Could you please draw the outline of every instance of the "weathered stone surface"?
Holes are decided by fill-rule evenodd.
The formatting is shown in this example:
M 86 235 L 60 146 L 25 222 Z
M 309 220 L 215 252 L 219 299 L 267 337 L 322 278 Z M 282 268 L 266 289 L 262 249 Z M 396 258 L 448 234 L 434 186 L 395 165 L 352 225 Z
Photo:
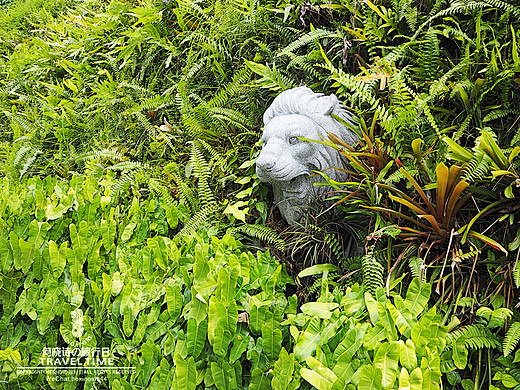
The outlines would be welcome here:
M 256 163 L 256 171 L 260 180 L 271 184 L 274 191 L 274 199 L 283 217 L 291 224 L 301 222 L 305 215 L 307 205 L 315 197 L 328 191 L 330 187 L 314 187 L 312 183 L 325 181 L 320 175 L 313 175 L 313 171 L 324 171 L 333 180 L 344 181 L 345 173 L 335 168 L 345 169 L 348 164 L 342 155 L 332 148 L 319 143 L 304 141 L 297 137 L 316 140 L 328 139 L 327 133 L 333 133 L 349 144 L 354 144 L 357 140 L 356 135 L 344 125 L 332 117 L 332 113 L 349 123 L 354 123 L 351 114 L 341 106 L 335 95 L 326 96 L 303 86 L 282 92 L 265 112 L 263 118 L 265 127 L 262 137 L 263 146 Z

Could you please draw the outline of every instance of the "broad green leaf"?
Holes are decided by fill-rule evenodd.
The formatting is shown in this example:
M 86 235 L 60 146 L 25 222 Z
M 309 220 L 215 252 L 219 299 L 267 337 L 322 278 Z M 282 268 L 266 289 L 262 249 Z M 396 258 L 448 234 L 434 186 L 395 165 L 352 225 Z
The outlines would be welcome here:
M 260 334 L 261 332 L 262 325 L 265 319 L 266 314 L 268 310 L 267 306 L 262 306 L 252 305 L 250 309 L 249 316 L 249 325 L 253 334 Z
M 403 335 L 408 338 L 411 334 L 411 330 L 414 324 L 409 322 L 407 318 L 405 318 L 405 314 L 401 313 L 390 301 L 387 301 L 386 304 L 388 310 L 396 326 L 398 331 Z M 411 318 L 408 319 L 411 320 Z
M 177 355 L 175 359 L 176 370 L 175 374 L 177 381 L 177 389 L 195 390 L 197 384 L 196 381 L 197 376 L 196 363 L 193 356 L 191 356 L 186 360 Z
M 227 304 L 233 300 L 235 295 L 235 286 L 227 269 L 228 268 L 220 268 L 217 279 L 217 284 L 215 292 L 216 297 L 223 303 Z
M 430 333 L 430 339 L 427 345 L 432 352 L 437 351 L 439 355 L 444 351 L 446 344 L 446 338 L 448 331 L 448 327 L 439 325 L 441 321 L 439 314 L 434 319 L 429 327 Z
M 301 368 L 300 371 L 301 376 L 314 387 L 320 390 L 331 390 L 334 383 L 328 380 L 315 371 L 307 368 Z
M 46 218 L 48 221 L 53 220 L 60 218 L 71 208 L 72 204 L 70 201 L 69 204 L 59 203 L 58 205 L 58 201 L 54 201 L 54 202 L 47 204 L 46 208 L 45 209 L 45 214 Z
M 214 334 L 213 347 L 213 351 L 216 356 L 223 358 L 227 354 L 229 347 L 229 345 L 232 339 L 232 334 L 229 329 L 219 324 L 215 330 Z
M 320 320 L 318 317 L 314 317 L 310 320 L 306 329 L 301 333 L 297 343 L 294 348 L 294 355 L 297 360 L 302 361 L 306 359 L 309 356 L 313 354 L 320 340 L 320 333 L 321 329 L 320 324 Z
M 367 309 L 368 310 L 371 322 L 375 325 L 379 319 L 379 316 L 377 308 L 377 303 L 376 301 L 369 292 L 365 292 L 364 296 Z
M 213 379 L 218 390 L 232 390 L 229 386 L 229 381 L 224 371 L 221 366 L 217 363 L 215 362 L 211 362 L 211 371 Z
M 342 329 L 343 325 L 347 318 L 345 315 L 341 315 L 339 318 L 331 322 L 322 330 L 321 335 L 321 344 L 325 344 L 326 343 L 332 338 L 337 335 L 338 331 Z
M 123 330 L 126 336 L 129 337 L 131 336 L 134 330 L 134 316 L 131 309 L 127 306 L 123 311 L 123 325 L 122 323 Z
M 410 390 L 422 390 L 423 386 L 423 376 L 421 368 L 417 367 L 410 373 L 409 381 L 410 379 Z
M 383 295 L 384 302 L 377 301 L 377 305 L 379 317 L 379 321 L 377 325 L 382 324 L 386 328 L 387 334 L 386 336 L 389 341 L 393 341 L 398 339 L 398 336 L 394 320 L 390 314 L 386 306 L 387 300 Z
M 429 328 L 430 322 L 425 320 L 425 317 L 422 317 L 420 321 L 413 327 L 411 334 L 411 339 L 415 346 L 418 357 L 423 355 L 424 346 L 430 341 L 431 336 L 431 332 Z
M 393 342 L 389 343 L 385 342 L 386 343 L 381 344 L 376 353 L 374 357 L 374 367 L 381 372 L 382 376 L 382 384 L 383 388 L 391 388 L 396 380 L 398 363 L 399 355 L 399 345 L 397 342 Z
M 143 361 L 142 368 L 143 366 L 143 384 L 146 386 L 150 380 L 151 376 L 155 370 L 158 364 L 159 351 L 157 346 L 149 339 L 146 343 L 142 344 L 141 349 L 141 353 Z
M 45 240 L 45 236 L 50 228 L 50 225 L 46 222 L 39 222 L 33 219 L 29 225 L 29 235 L 27 241 L 32 244 L 37 250 L 41 247 Z
M 465 336 L 461 336 L 454 340 L 453 345 L 452 352 L 452 356 L 456 367 L 460 369 L 464 369 L 467 365 L 468 351 L 467 347 L 465 345 Z
M 35 249 L 33 245 L 25 241 L 20 237 L 18 241 L 18 246 L 20 250 L 21 268 L 23 273 L 27 273 L 32 266 L 35 255 Z
M 167 304 L 168 313 L 170 314 L 172 318 L 178 318 L 181 312 L 183 304 L 183 298 L 179 286 L 175 285 L 176 286 L 166 285 L 165 290 L 165 296 Z
M 237 333 L 234 338 L 232 347 L 230 351 L 229 358 L 229 362 L 232 364 L 239 359 L 242 355 L 248 348 L 250 342 L 252 342 L 252 338 L 248 335 L 247 336 Z
M 324 378 L 329 382 L 331 383 L 331 385 L 336 381 L 337 377 L 335 373 L 318 360 L 312 356 L 308 356 L 310 357 L 307 357 L 306 362 L 310 368 Z
M 243 201 L 238 201 L 237 203 L 231 204 L 228 205 L 223 212 L 225 214 L 231 214 L 237 219 L 245 223 L 246 221 L 246 212 L 247 214 L 248 210 L 250 209 L 246 208 L 243 210 L 239 209 L 248 203 Z
M 274 360 L 278 355 L 281 349 L 282 341 L 282 333 L 280 329 L 271 321 L 267 321 L 262 327 L 263 349 L 264 352 L 268 358 Z
M 188 314 L 188 318 L 195 318 L 199 322 L 205 319 L 208 315 L 208 304 L 202 301 L 192 294 L 192 298 L 188 305 L 189 305 Z M 211 325 L 208 330 L 208 336 L 211 331 L 215 329 L 216 325 L 217 317 L 215 312 L 213 316 L 214 324 L 212 322 L 212 317 L 209 318 L 210 324 Z M 215 311 L 215 309 L 211 304 L 211 299 L 210 301 L 209 310 L 210 314 L 212 310 Z
M 271 382 L 272 389 L 277 390 L 284 390 L 288 388 L 290 383 L 293 379 L 294 365 L 294 356 L 288 354 L 284 347 L 282 348 L 279 355 L 279 359 L 275 362 L 273 372 L 273 378 Z
M 335 349 L 333 354 L 333 358 L 336 362 L 339 358 L 339 357 L 347 353 L 350 358 L 352 358 L 362 344 L 362 339 L 357 339 L 357 332 L 355 328 L 351 328 L 344 337 L 340 343 Z
M 116 296 L 120 293 L 124 286 L 124 283 L 121 277 L 121 275 L 119 271 L 117 271 L 113 274 L 111 282 L 111 287 L 110 291 L 113 296 Z
M 10 268 L 13 261 L 13 256 L 11 247 L 10 247 L 8 239 L 5 237 L 0 237 L 0 272 L 2 271 L 6 274 Z M 0 224 L 4 222 L 0 221 Z
M 349 384 L 355 372 L 359 369 L 360 365 L 360 359 L 354 359 L 345 351 L 339 358 L 333 370 L 336 376 L 345 378 L 345 384 Z
M 251 382 L 248 390 L 271 390 L 271 380 L 268 375 L 263 372 L 260 368 L 257 367 L 252 370 L 251 375 Z M 222 390 L 218 387 L 217 385 L 218 390 Z M 213 369 L 213 362 L 212 367 Z
M 207 326 L 208 328 L 207 319 L 199 323 L 193 318 L 189 318 L 187 324 L 187 347 L 188 353 L 195 358 L 199 356 L 203 349 L 205 344 L 207 333 Z
M 383 389 L 382 384 L 382 372 L 371 365 L 367 364 L 362 368 L 359 381 L 358 390 L 379 390 Z
M 405 367 L 409 371 L 411 371 L 417 367 L 417 358 L 415 349 L 415 345 L 411 339 L 407 339 L 405 343 L 402 339 L 398 341 L 399 347 L 399 358 L 401 365 Z
M 146 330 L 148 326 L 148 324 L 146 320 L 146 316 L 143 311 L 142 313 L 141 311 L 137 320 L 137 325 L 133 334 L 132 341 L 133 341 L 135 345 L 139 345 L 143 340 L 146 333 Z
M 100 226 L 101 235 L 104 246 L 106 250 L 110 250 L 110 249 L 114 243 L 117 231 L 117 225 L 115 220 L 108 220 L 102 219 Z
M 340 269 L 336 266 L 332 264 L 318 264 L 307 268 L 303 270 L 298 274 L 298 278 L 320 274 L 324 272 L 335 272 L 339 270 Z
M 440 388 L 442 375 L 440 369 L 440 357 L 436 357 L 432 359 L 428 360 L 427 358 L 423 357 L 421 361 L 421 369 L 423 376 L 423 389 L 425 388 L 429 390 L 438 389 Z
M 120 238 L 123 243 L 128 241 L 130 239 L 134 232 L 136 225 L 137 227 L 137 222 L 131 222 L 133 223 L 129 223 L 125 226 Z
M 409 374 L 405 367 L 402 367 L 399 377 L 399 385 L 398 390 L 410 390 Z
M 301 305 L 301 311 L 306 314 L 310 316 L 316 316 L 320 318 L 326 319 L 330 319 L 332 315 L 333 310 L 339 307 L 339 304 L 334 302 L 309 302 Z
M 500 380 L 501 381 L 503 386 L 507 388 L 514 388 L 520 384 L 512 375 L 504 373 L 502 373 Z
M 59 249 L 57 245 L 54 241 L 50 240 L 48 243 L 49 247 L 49 251 L 50 263 L 54 278 L 58 279 L 62 274 L 66 264 L 66 256 L 64 252 Z M 60 246 L 64 248 L 68 246 L 67 242 L 65 242 Z
M 42 312 L 39 318 L 38 326 L 38 330 L 42 335 L 48 329 L 50 322 L 55 316 L 54 307 L 56 303 L 54 297 L 50 296 L 51 297 L 46 298 L 44 302 Z
M 153 253 L 153 258 L 157 265 L 162 269 L 166 271 L 170 263 L 168 257 L 167 249 L 164 240 L 162 236 L 155 236 L 157 237 L 147 239 L 147 245 L 152 249 Z
M 424 310 L 429 299 L 431 294 L 431 286 L 429 283 L 425 283 L 421 284 L 419 278 L 414 278 L 410 284 L 408 288 L 407 294 L 404 303 L 413 316 L 416 317 Z
M 379 321 L 376 325 L 376 326 L 367 331 L 366 335 L 363 340 L 363 344 L 366 349 L 370 350 L 375 349 L 379 342 L 387 337 L 387 330 Z

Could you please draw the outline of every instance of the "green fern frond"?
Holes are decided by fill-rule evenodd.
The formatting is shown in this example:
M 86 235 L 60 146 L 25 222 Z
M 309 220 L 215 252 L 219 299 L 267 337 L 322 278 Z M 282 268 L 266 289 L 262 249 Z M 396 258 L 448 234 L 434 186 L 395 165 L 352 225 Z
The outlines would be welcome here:
M 412 277 L 421 279 L 421 283 L 425 281 L 425 276 L 421 268 L 423 264 L 423 260 L 421 258 L 414 256 L 413 256 L 408 259 L 408 263 L 411 274 Z
M 220 153 L 211 145 L 205 141 L 201 139 L 192 142 L 195 142 L 208 152 L 211 156 L 213 161 L 217 164 L 214 164 L 219 167 L 222 171 L 223 172 L 227 172 L 228 170 L 228 162 L 226 158 Z
M 175 104 L 175 95 L 169 94 L 164 96 L 163 95 L 153 96 L 144 100 L 143 102 L 126 110 L 123 114 L 127 115 L 130 114 L 134 114 L 139 113 L 143 111 L 155 110 L 169 106 Z
M 287 66 L 287 70 L 293 67 L 301 69 L 306 73 L 310 75 L 315 78 L 320 78 L 320 73 L 315 69 L 316 61 L 309 59 L 307 53 L 306 55 L 294 56 L 293 57 Z
M 376 96 L 374 90 L 375 83 L 364 82 L 358 79 L 354 76 L 346 73 L 343 70 L 335 68 L 330 62 L 325 65 L 321 63 L 317 65 L 329 70 L 332 75 L 331 77 L 340 84 L 343 88 L 337 92 L 341 95 L 345 95 L 344 90 L 348 90 L 350 94 L 350 105 L 352 106 L 356 105 L 358 101 L 369 105 L 369 109 L 378 109 L 383 116 L 386 112 L 386 111 L 383 107 L 379 105 L 379 100 Z
M 492 6 L 506 11 L 511 13 L 517 17 L 520 17 L 520 7 L 516 5 L 513 5 L 507 2 L 500 0 L 485 0 L 485 2 Z
M 123 190 L 130 185 L 133 180 L 134 180 L 135 172 L 131 171 L 125 171 L 121 176 L 111 187 L 111 196 L 115 195 L 119 192 Z
M 36 125 L 25 118 L 18 114 L 7 111 L 3 111 L 6 116 L 10 119 L 14 121 L 18 124 L 27 132 L 32 134 L 36 134 L 42 130 L 42 128 Z
M 137 92 L 139 96 L 145 98 L 149 97 L 152 93 L 149 89 L 138 83 L 126 81 L 124 81 L 119 84 L 120 88 L 121 87 L 129 88 Z
M 247 130 L 247 118 L 243 114 L 236 110 L 220 107 L 208 107 L 207 110 L 208 114 L 213 118 L 221 120 L 226 124 L 235 126 L 243 130 Z
M 284 251 L 287 245 L 285 241 L 280 237 L 278 232 L 266 226 L 260 225 L 249 224 L 245 224 L 230 229 L 229 232 L 230 235 L 236 235 L 240 233 L 257 238 L 262 241 L 266 242 L 267 244 L 272 245 L 279 250 Z
M 159 196 L 161 200 L 165 201 L 170 207 L 174 206 L 176 203 L 172 196 L 171 195 L 170 190 L 163 184 L 158 180 L 153 178 L 150 178 L 148 182 L 149 188 Z
M 442 29 L 443 33 L 443 34 L 447 34 L 451 37 L 458 40 L 467 42 L 473 44 L 474 44 L 474 41 L 465 33 L 459 29 L 453 27 L 445 24 L 440 24 L 435 27 L 439 30 Z
M 508 329 L 504 338 L 503 345 L 503 350 L 504 356 L 508 356 L 513 351 L 520 340 L 520 322 L 515 322 L 510 325 Z
M 37 157 L 37 155 L 42 153 L 40 149 L 38 148 L 33 148 L 29 153 L 26 158 L 24 163 L 19 171 L 20 178 L 21 177 L 28 171 L 28 170 L 33 164 Z
M 21 160 L 33 150 L 36 148 L 31 144 L 25 144 L 19 148 L 15 155 L 15 157 L 13 161 L 13 167 L 17 167 L 20 163 Z
M 189 236 L 195 233 L 201 226 L 205 222 L 210 219 L 210 217 L 216 213 L 217 211 L 214 205 L 206 205 L 198 211 L 189 219 L 181 230 L 176 235 L 176 237 L 182 237 Z
M 458 338 L 463 337 L 464 339 L 464 346 L 468 348 L 475 349 L 490 348 L 488 349 L 496 348 L 500 348 L 500 343 L 497 336 L 491 332 L 491 330 L 487 328 L 480 324 L 475 324 L 466 326 L 451 333 L 449 337 L 452 343 Z
M 435 29 L 431 28 L 425 33 L 425 41 L 421 55 L 421 70 L 422 70 L 426 80 L 430 81 L 437 78 L 436 75 L 439 62 L 439 40 Z
M 298 84 L 288 76 L 282 73 L 274 66 L 272 68 L 267 65 L 265 65 L 246 60 L 246 65 L 255 73 L 261 77 L 260 79 L 253 81 L 258 85 L 263 88 L 269 89 L 273 91 L 283 91 L 292 88 Z
M 442 94 L 446 94 L 452 91 L 452 87 L 448 87 L 447 82 L 450 78 L 458 72 L 462 72 L 470 65 L 468 61 L 465 60 L 454 66 L 443 75 L 438 80 L 432 81 L 428 94 L 425 101 L 428 102 L 428 101 L 437 99 L 438 96 Z
M 123 154 L 116 149 L 105 149 L 84 153 L 77 157 L 78 160 L 89 160 L 96 159 L 100 158 L 107 159 L 114 161 L 120 161 L 124 158 Z
M 454 141 L 458 141 L 462 136 L 464 134 L 465 134 L 469 127 L 473 118 L 474 113 L 473 112 L 469 112 L 468 114 L 457 130 L 455 134 L 451 137 Z
M 205 67 L 207 63 L 210 59 L 210 56 L 204 56 L 196 62 L 190 65 L 186 69 L 185 73 L 184 80 L 189 80 L 193 78 L 199 71 Z
M 485 179 L 488 175 L 490 171 L 491 166 L 493 162 L 487 154 L 483 153 L 477 153 L 470 161 L 465 164 L 463 171 L 462 179 L 469 183 L 476 181 L 480 181 Z
M 375 293 L 375 290 L 379 287 L 383 287 L 384 283 L 384 270 L 383 266 L 379 260 L 374 248 L 373 246 L 368 253 L 362 257 L 362 262 L 363 284 L 369 293 Z
M 190 212 L 197 209 L 200 203 L 192 184 L 187 182 L 183 175 L 179 174 L 179 168 L 176 164 L 172 162 L 165 167 L 165 172 L 171 176 L 176 185 L 179 192 L 180 204 L 183 204 L 188 210 L 186 211 Z
M 140 68 L 138 76 L 138 81 L 143 82 L 146 72 L 150 66 L 150 65 L 154 64 L 155 60 L 158 55 L 160 51 L 159 46 L 155 45 L 150 45 L 147 52 L 146 53 L 144 58 L 139 61 Z M 136 63 L 138 62 L 137 60 Z
M 396 170 L 396 171 L 392 173 L 387 177 L 385 179 L 385 183 L 391 184 L 392 183 L 398 182 L 406 177 L 404 175 L 400 170 Z M 417 177 L 417 176 L 419 172 L 416 166 L 415 167 L 407 165 L 403 168 L 413 177 Z
M 152 139 L 156 139 L 157 137 L 157 133 L 158 133 L 156 128 L 150 124 L 149 120 L 140 112 L 134 112 L 135 117 L 137 118 L 140 123 L 145 129 Z
M 520 111 L 515 109 L 501 109 L 499 110 L 494 110 L 489 113 L 484 117 L 482 121 L 485 123 L 510 115 L 516 115 L 520 114 Z
M 240 90 L 246 82 L 250 79 L 252 72 L 250 68 L 244 67 L 234 74 L 232 81 L 218 91 L 216 95 L 209 101 L 206 106 L 207 108 L 218 107 L 222 107 L 228 102 L 229 98 L 234 96 L 239 93 Z
M 139 162 L 131 161 L 123 161 L 110 166 L 108 166 L 107 169 L 117 171 L 138 170 L 150 170 L 153 168 L 148 164 Z
M 292 42 L 283 49 L 276 55 L 279 57 L 286 55 L 293 52 L 299 48 L 317 40 L 324 38 L 333 38 L 338 36 L 337 33 L 321 29 L 317 29 L 307 33 L 303 35 L 293 42 Z
M 209 185 L 209 181 L 211 177 L 211 174 L 209 166 L 200 149 L 196 143 L 192 141 L 192 147 L 190 157 L 190 162 L 192 163 L 195 175 L 198 179 L 198 193 L 199 197 L 202 201 L 202 205 L 213 205 L 213 208 L 216 204 L 216 199 Z
M 279 35 L 283 37 L 285 41 L 287 41 L 293 39 L 296 35 L 300 33 L 300 30 L 296 29 L 296 28 L 283 25 L 274 23 L 272 26 L 279 34 Z

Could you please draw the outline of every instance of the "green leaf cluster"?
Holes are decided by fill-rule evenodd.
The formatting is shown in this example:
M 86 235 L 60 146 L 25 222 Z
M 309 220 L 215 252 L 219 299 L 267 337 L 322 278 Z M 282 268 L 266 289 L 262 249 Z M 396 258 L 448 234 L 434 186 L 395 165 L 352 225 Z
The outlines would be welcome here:
M 208 231 L 171 240 L 168 236 L 183 218 L 181 210 L 153 196 L 143 197 L 128 194 L 115 198 L 111 196 L 112 174 L 106 174 L 101 181 L 77 175 L 69 182 L 48 178 L 32 178 L 21 184 L 5 177 L 1 179 L 0 224 L 0 319 L 2 354 L 2 381 L 29 389 L 43 387 L 61 389 L 84 380 L 91 389 L 93 377 L 100 380 L 96 388 L 170 388 L 187 389 L 199 386 L 234 389 L 256 384 L 274 365 L 288 336 L 287 327 L 280 325 L 286 312 L 296 313 L 296 297 L 285 297 L 283 292 L 287 283 L 292 283 L 283 266 L 267 252 L 254 255 L 228 234 L 219 239 Z M 115 367 L 133 367 L 131 371 L 119 373 L 113 370 L 101 376 L 92 371 L 72 373 L 68 381 L 58 380 L 51 372 L 36 374 L 20 372 L 17 367 L 35 367 L 47 365 L 60 367 L 60 363 L 44 351 L 76 346 L 109 349 Z M 89 367 L 84 359 L 79 365 Z

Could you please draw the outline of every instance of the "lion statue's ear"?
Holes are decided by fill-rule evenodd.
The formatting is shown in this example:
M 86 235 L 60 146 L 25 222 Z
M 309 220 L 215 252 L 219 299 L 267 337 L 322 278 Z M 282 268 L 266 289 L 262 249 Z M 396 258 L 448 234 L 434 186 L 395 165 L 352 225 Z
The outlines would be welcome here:
M 333 94 L 329 96 L 323 96 L 318 99 L 317 100 L 315 104 L 316 104 L 316 111 L 324 115 L 331 115 L 336 107 L 338 106 L 339 102 L 338 98 Z

